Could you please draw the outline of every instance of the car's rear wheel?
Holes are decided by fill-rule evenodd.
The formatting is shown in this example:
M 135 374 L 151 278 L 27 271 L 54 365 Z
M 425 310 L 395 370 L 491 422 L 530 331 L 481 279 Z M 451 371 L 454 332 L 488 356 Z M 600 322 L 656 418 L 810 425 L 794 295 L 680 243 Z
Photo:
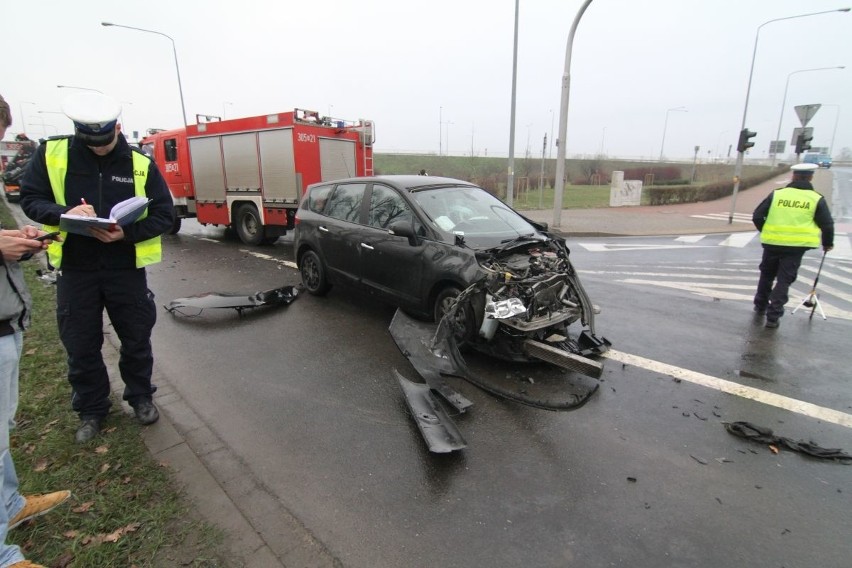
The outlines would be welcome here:
M 325 295 L 330 288 L 323 262 L 315 251 L 309 250 L 303 256 L 300 265 L 300 271 L 303 284 L 308 292 L 313 295 L 320 296 Z
M 472 307 L 469 301 L 465 301 L 462 305 L 458 307 L 455 313 L 453 323 L 457 343 L 460 348 L 466 345 L 475 335 L 475 315 Z M 453 285 L 440 291 L 436 297 L 433 307 L 433 317 L 435 322 L 439 322 L 452 307 L 456 302 L 456 298 L 461 294 L 461 290 Z

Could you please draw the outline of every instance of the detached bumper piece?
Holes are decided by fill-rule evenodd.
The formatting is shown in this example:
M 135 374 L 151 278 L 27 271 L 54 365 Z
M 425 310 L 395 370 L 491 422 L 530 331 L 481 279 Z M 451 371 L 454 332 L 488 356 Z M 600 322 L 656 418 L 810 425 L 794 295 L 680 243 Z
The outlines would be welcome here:
M 289 305 L 298 297 L 298 290 L 293 286 L 285 286 L 278 288 L 249 294 L 233 293 L 207 293 L 173 300 L 163 308 L 170 313 L 190 317 L 197 317 L 204 309 L 221 309 L 226 308 L 235 309 L 241 316 L 243 310 L 256 308 L 264 306 L 274 306 Z
M 448 453 L 466 448 L 467 444 L 456 426 L 446 413 L 429 386 L 412 382 L 402 376 L 399 372 L 394 369 L 394 374 L 402 389 L 406 403 L 416 424 L 431 453 Z
M 595 361 L 542 344 L 536 344 L 531 347 L 536 357 L 549 363 L 507 363 L 473 351 L 466 362 L 461 355 L 452 334 L 434 324 L 416 321 L 398 309 L 388 329 L 401 351 L 426 383 L 413 383 L 395 372 L 412 415 L 431 451 L 440 453 L 463 448 L 464 441 L 452 419 L 444 412 L 439 412 L 440 402 L 435 395 L 439 394 L 461 414 L 473 405 L 469 400 L 449 386 L 443 378 L 447 376 L 459 377 L 488 392 L 501 398 L 536 408 L 555 411 L 574 410 L 584 405 L 598 389 L 599 385 L 594 379 L 577 374 L 567 374 L 565 368 L 594 377 L 601 375 L 601 366 Z M 529 376 L 532 368 L 535 378 Z

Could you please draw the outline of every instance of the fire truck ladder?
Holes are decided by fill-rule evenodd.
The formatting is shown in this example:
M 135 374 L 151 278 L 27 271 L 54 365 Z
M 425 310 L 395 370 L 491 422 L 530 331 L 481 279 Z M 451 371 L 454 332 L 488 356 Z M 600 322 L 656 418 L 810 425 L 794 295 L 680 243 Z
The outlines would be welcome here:
M 363 147 L 364 176 L 372 176 L 374 171 L 373 168 L 373 161 L 372 148 L 374 141 L 374 122 L 361 119 L 358 129 Z

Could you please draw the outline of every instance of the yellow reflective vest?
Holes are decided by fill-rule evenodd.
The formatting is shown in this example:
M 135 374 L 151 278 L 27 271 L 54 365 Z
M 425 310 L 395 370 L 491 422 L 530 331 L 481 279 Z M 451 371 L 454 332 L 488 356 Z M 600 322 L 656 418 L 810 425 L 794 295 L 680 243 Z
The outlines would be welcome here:
M 58 205 L 66 205 L 65 192 L 65 179 L 68 166 L 68 147 L 70 138 L 47 141 L 45 156 L 47 171 L 55 201 Z M 139 268 L 162 261 L 161 237 L 157 236 L 146 240 L 135 243 L 136 267 Z M 145 187 L 150 160 L 142 154 L 131 151 L 133 163 L 134 183 L 134 191 L 136 196 L 146 197 Z M 61 267 L 62 253 L 62 246 L 68 233 L 61 232 L 62 241 L 54 241 L 48 248 L 48 254 L 51 265 L 57 269 Z M 43 230 L 50 232 L 59 230 L 58 226 L 44 225 Z M 147 210 L 141 215 L 140 220 L 147 216 Z
M 818 203 L 822 196 L 814 191 L 787 187 L 774 191 L 771 205 L 764 225 L 761 231 L 761 242 L 765 244 L 795 247 L 819 248 L 821 241 L 821 231 L 814 219 Z

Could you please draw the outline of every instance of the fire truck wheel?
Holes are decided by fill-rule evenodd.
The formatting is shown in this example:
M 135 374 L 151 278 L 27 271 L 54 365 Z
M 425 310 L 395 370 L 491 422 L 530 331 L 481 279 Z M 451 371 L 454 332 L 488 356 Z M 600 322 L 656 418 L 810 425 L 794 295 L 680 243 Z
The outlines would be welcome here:
M 310 294 L 318 296 L 322 296 L 326 294 L 331 287 L 327 279 L 325 267 L 319 256 L 313 250 L 309 250 L 304 253 L 300 263 L 300 271 L 303 284 Z
M 264 228 L 257 210 L 253 204 L 246 204 L 239 207 L 236 213 L 236 231 L 241 241 L 249 245 L 258 245 L 263 241 L 264 235 Z

